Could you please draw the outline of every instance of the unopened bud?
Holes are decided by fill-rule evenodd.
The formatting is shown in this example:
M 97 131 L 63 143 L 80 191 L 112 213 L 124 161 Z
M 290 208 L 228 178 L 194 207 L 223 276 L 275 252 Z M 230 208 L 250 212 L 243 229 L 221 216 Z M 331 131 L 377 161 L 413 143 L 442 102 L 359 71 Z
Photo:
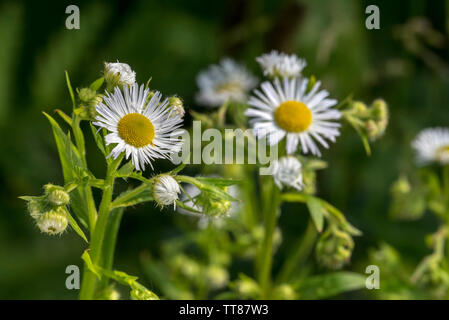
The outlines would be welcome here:
M 41 199 L 33 199 L 29 201 L 28 200 L 27 207 L 28 205 L 28 210 L 30 214 L 30 216 L 34 219 L 38 219 L 45 211 L 47 206 L 46 205 L 45 201 Z
M 46 233 L 50 235 L 58 235 L 63 233 L 66 229 L 68 225 L 67 212 L 65 207 L 58 207 L 50 210 L 40 215 L 36 221 L 39 228 L 41 232 Z
M 153 197 L 160 206 L 176 204 L 176 200 L 178 200 L 178 195 L 181 191 L 178 183 L 173 177 L 169 175 L 164 174 L 156 177 L 153 184 Z
M 316 248 L 316 253 L 317 259 L 322 265 L 331 269 L 339 269 L 349 262 L 352 254 L 352 251 L 354 247 L 354 243 L 352 238 L 347 232 L 340 230 L 335 226 L 330 226 L 323 234 L 318 241 Z
M 229 279 L 229 274 L 227 270 L 219 266 L 213 265 L 207 268 L 206 272 L 206 276 L 212 288 L 217 289 L 224 287 L 228 283 Z
M 174 96 L 169 98 L 168 97 L 168 101 L 171 109 L 172 108 L 176 113 L 178 113 L 181 118 L 184 117 L 185 113 L 183 102 L 179 97 Z
M 44 186 L 45 192 L 45 197 L 46 195 L 48 201 L 51 205 L 58 206 L 62 206 L 67 205 L 70 201 L 70 197 L 63 187 L 50 184 L 48 184 Z
M 115 86 L 129 85 L 133 85 L 136 81 L 136 74 L 127 63 L 122 63 L 116 62 L 118 63 L 105 63 L 104 77 L 107 84 L 108 91 L 112 91 Z
M 276 299 L 283 300 L 295 300 L 297 297 L 296 293 L 292 286 L 287 284 L 281 284 L 274 289 L 274 296 Z

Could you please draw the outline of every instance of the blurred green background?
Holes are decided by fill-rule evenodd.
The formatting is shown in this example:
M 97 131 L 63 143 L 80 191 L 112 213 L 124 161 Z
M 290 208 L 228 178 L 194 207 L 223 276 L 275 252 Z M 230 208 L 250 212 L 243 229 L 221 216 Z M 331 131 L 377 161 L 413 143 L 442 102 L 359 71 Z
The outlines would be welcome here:
M 42 185 L 49 182 L 62 184 L 60 166 L 50 127 L 41 113 L 59 108 L 69 113 L 71 105 L 64 78 L 64 69 L 69 71 L 74 87 L 86 86 L 100 75 L 104 61 L 119 61 L 129 63 L 137 73 L 138 82 L 145 82 L 152 76 L 151 85 L 166 95 L 177 94 L 183 98 L 187 107 L 198 110 L 193 99 L 196 89 L 194 78 L 200 70 L 224 56 L 230 56 L 244 63 L 261 78 L 261 72 L 253 58 L 271 49 L 294 53 L 308 60 L 307 74 L 316 74 L 335 98 L 342 99 L 352 92 L 356 98 L 369 103 L 380 96 L 387 101 L 391 110 L 390 124 L 385 137 L 373 145 L 373 156 L 367 157 L 357 136 L 349 128 L 344 130 L 341 139 L 323 156 L 330 161 L 330 167 L 319 175 L 319 194 L 345 212 L 349 221 L 365 233 L 356 240 L 356 249 L 349 270 L 364 272 L 368 250 L 384 242 L 391 244 L 414 266 L 429 252 L 423 240 L 425 235 L 436 230 L 438 223 L 429 215 L 417 222 L 394 222 L 388 217 L 389 187 L 399 174 L 412 168 L 411 140 L 421 128 L 449 124 L 448 4 L 444 1 L 319 1 L 267 0 L 201 1 L 197 0 L 143 1 L 82 1 L 70 2 L 0 1 L 0 299 L 75 299 L 79 293 L 65 289 L 65 267 L 70 264 L 81 265 L 80 256 L 85 246 L 72 231 L 54 239 L 40 234 L 27 213 L 25 203 L 16 197 L 26 194 L 40 194 Z M 139 276 L 151 290 L 154 285 L 145 277 L 138 255 L 144 250 L 157 253 L 162 243 L 180 232 L 179 220 L 186 219 L 167 210 L 161 211 L 152 205 L 143 205 L 130 210 L 125 214 L 119 236 L 116 260 L 117 268 Z M 286 246 L 304 230 L 305 222 L 294 206 L 289 206 L 280 219 Z M 65 29 L 65 7 L 70 4 L 78 4 L 81 14 L 81 30 Z M 365 7 L 374 3 L 380 7 L 381 30 L 365 29 Z M 88 157 L 94 172 L 101 174 L 103 161 L 97 152 L 93 141 L 88 140 Z M 370 298 L 366 292 L 355 292 L 350 298 Z M 280 260 L 287 250 L 281 250 L 277 256 Z M 192 119 L 186 118 L 187 127 Z

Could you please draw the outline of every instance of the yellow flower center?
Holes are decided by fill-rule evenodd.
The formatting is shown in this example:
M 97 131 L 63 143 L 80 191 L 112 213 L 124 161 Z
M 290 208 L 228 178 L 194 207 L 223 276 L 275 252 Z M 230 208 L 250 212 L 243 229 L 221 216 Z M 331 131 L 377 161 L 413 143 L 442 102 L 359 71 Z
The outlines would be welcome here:
M 297 101 L 290 100 L 284 102 L 275 110 L 274 115 L 275 120 L 278 126 L 288 132 L 293 132 L 297 133 L 305 131 L 311 125 L 312 121 L 312 114 L 310 110 L 304 103 Z
M 219 85 L 215 88 L 217 93 L 236 92 L 241 91 L 242 89 L 241 83 L 229 81 L 231 82 L 225 82 Z
M 136 113 L 130 113 L 121 118 L 117 125 L 118 129 L 118 133 L 121 138 L 128 144 L 138 148 L 146 146 L 152 143 L 155 135 L 155 131 L 154 126 L 150 120 L 142 114 Z
M 449 145 L 445 146 L 441 146 L 441 147 L 437 149 L 436 154 L 437 159 L 440 161 L 444 161 L 449 159 Z

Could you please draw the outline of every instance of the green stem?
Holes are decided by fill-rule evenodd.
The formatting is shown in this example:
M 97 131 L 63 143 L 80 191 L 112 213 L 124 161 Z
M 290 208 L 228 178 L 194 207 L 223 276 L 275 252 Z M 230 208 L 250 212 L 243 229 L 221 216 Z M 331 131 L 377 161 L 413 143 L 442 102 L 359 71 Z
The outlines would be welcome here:
M 95 202 L 93 197 L 92 190 L 90 186 L 84 186 L 80 188 L 80 192 L 85 200 L 86 201 L 88 217 L 89 227 L 92 237 L 95 226 L 97 215 L 97 211 L 95 206 Z M 87 169 L 86 153 L 85 146 L 85 142 L 83 134 L 80 125 L 81 120 L 78 115 L 74 112 L 72 123 L 72 128 L 74 135 L 76 145 L 81 157 L 82 162 L 84 167 Z
M 114 257 L 117 239 L 119 229 L 124 210 L 124 208 L 119 208 L 111 210 L 110 216 L 107 224 L 105 237 L 103 242 L 102 263 L 103 268 L 111 272 L 113 265 Z M 104 289 L 108 284 L 108 278 L 103 277 L 99 284 L 99 290 Z
M 264 184 L 263 192 L 264 212 L 264 237 L 260 253 L 260 257 L 258 261 L 260 266 L 259 273 L 259 282 L 261 290 L 261 299 L 268 299 L 270 294 L 271 284 L 271 276 L 273 252 L 273 236 L 277 225 L 280 203 L 280 193 L 278 188 L 274 184 L 270 176 L 268 181 Z
M 286 282 L 297 267 L 303 264 L 311 252 L 317 236 L 317 231 L 315 225 L 311 219 L 309 220 L 306 231 L 303 237 L 299 239 L 297 243 L 293 247 L 293 251 L 287 256 L 290 257 L 286 261 L 281 270 L 277 279 L 279 283 Z
M 90 244 L 90 255 L 94 265 L 100 265 L 102 253 L 103 242 L 110 212 L 110 207 L 112 200 L 113 191 L 115 176 L 115 172 L 124 156 L 120 156 L 115 160 L 108 164 L 107 172 L 105 181 L 105 185 L 102 198 L 99 209 L 97 221 L 94 228 Z M 80 294 L 80 299 L 93 299 L 95 293 L 96 277 L 86 266 Z

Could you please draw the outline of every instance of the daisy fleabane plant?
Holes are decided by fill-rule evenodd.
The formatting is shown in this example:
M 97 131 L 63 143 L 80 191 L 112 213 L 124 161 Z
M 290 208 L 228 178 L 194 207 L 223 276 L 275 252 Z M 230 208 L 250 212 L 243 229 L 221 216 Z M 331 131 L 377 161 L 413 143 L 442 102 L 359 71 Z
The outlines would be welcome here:
M 332 107 L 337 104 L 337 100 L 328 98 L 329 94 L 326 90 L 320 90 L 320 81 L 316 82 L 311 89 L 307 91 L 309 80 L 303 77 L 290 79 L 284 77 L 282 81 L 277 78 L 272 82 L 266 81 L 261 84 L 261 91 L 256 89 L 248 102 L 250 106 L 245 113 L 250 119 L 249 121 L 254 130 L 254 135 L 258 138 L 267 138 L 270 145 L 276 144 L 286 136 L 286 150 L 288 155 L 297 151 L 299 144 L 302 152 L 320 156 L 321 153 L 317 143 L 326 149 L 330 146 L 326 140 L 334 142 L 339 135 L 341 112 Z
M 93 124 L 106 129 L 110 132 L 105 138 L 107 144 L 117 144 L 109 155 L 115 159 L 125 151 L 127 160 L 131 156 L 132 162 L 137 170 L 143 170 L 148 163 L 153 169 L 152 160 L 159 158 L 171 159 L 172 153 L 180 151 L 182 130 L 179 130 L 183 121 L 178 111 L 169 104 L 168 98 L 162 101 L 160 92 L 154 92 L 148 102 L 149 89 L 135 83 L 131 86 L 125 86 L 121 89 L 116 87 L 113 94 L 106 93 L 103 102 L 95 106 L 98 114 Z
M 113 260 L 119 226 L 125 208 L 148 202 L 152 202 L 162 208 L 174 209 L 178 206 L 189 208 L 178 198 L 182 191 L 179 183 L 192 184 L 204 192 L 204 198 L 209 200 L 210 208 L 236 200 L 221 187 L 235 183 L 222 178 L 202 180 L 178 174 L 186 165 L 180 165 L 172 170 L 147 177 L 142 174 L 147 167 L 153 170 L 157 159 L 170 159 L 174 153 L 180 151 L 184 110 L 182 99 L 176 95 L 163 99 L 161 94 L 135 82 L 135 73 L 128 64 L 118 63 L 105 63 L 104 76 L 94 81 L 87 87 L 73 90 L 67 72 L 66 79 L 73 107 L 72 116 L 68 115 L 61 110 L 55 110 L 70 129 L 68 134 L 52 116 L 44 113 L 51 124 L 62 167 L 64 182 L 63 186 L 48 184 L 44 186 L 44 193 L 40 196 L 24 196 L 20 198 L 27 201 L 29 214 L 41 232 L 53 236 L 61 235 L 72 228 L 85 242 L 88 246 L 81 257 L 86 262 L 80 293 L 80 299 L 116 299 L 120 297 L 114 286 L 118 284 L 129 287 L 131 299 L 153 300 L 159 297 L 138 282 L 136 277 L 113 269 Z M 80 125 L 81 121 L 89 121 L 91 134 L 106 163 L 106 173 L 104 179 L 97 178 L 89 169 L 86 154 L 84 133 Z M 127 183 L 134 179 L 141 184 L 136 187 L 131 186 L 124 192 L 114 195 L 115 182 L 121 178 Z M 97 204 L 93 195 L 93 187 L 101 191 L 101 202 Z

